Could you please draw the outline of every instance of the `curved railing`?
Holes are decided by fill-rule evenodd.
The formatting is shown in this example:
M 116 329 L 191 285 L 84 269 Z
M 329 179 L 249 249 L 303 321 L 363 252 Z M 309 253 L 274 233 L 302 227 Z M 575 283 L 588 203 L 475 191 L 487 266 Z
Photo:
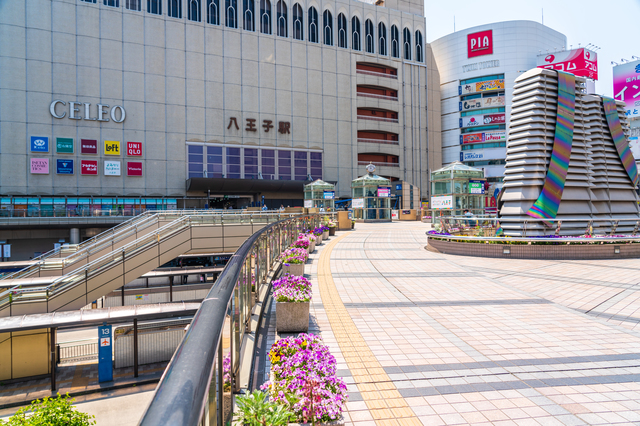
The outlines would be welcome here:
M 258 302 L 258 296 L 266 294 L 272 273 L 277 270 L 278 255 L 297 237 L 298 232 L 316 225 L 320 215 L 304 215 L 273 223 L 255 233 L 245 241 L 232 257 L 200 307 L 183 339 L 166 369 L 157 387 L 153 398 L 139 424 L 147 426 L 170 425 L 196 426 L 201 425 L 224 425 L 231 417 L 232 398 L 231 394 L 238 391 L 241 372 L 242 343 L 250 340 L 243 338 L 251 333 L 251 315 Z

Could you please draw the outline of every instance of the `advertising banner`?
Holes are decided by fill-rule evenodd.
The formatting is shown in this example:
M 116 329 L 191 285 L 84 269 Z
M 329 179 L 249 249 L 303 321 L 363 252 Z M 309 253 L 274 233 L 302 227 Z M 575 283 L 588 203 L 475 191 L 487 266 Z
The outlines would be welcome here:
M 470 180 L 469 183 L 469 193 L 472 194 L 483 194 L 485 193 L 484 186 L 484 181 Z
M 30 141 L 30 152 L 49 152 L 49 138 L 40 136 L 31 136 Z
M 9 244 L 5 244 L 2 248 L 3 251 L 2 256 L 6 258 L 10 258 L 11 256 L 11 245 Z
M 638 137 L 630 137 L 629 140 L 629 147 L 634 158 L 636 162 L 640 161 L 640 138 Z
M 537 58 L 537 67 L 569 72 L 577 76 L 590 78 L 596 80 L 598 79 L 597 56 L 596 52 L 583 48 L 566 51 L 558 52 L 552 54 L 540 55 Z
M 504 79 L 493 79 L 479 82 L 471 83 L 459 86 L 459 95 L 474 93 L 490 91 L 497 90 L 504 90 L 505 86 Z
M 81 174 L 84 175 L 97 175 L 98 173 L 98 162 L 95 160 L 81 160 Z
M 332 200 L 335 199 L 335 191 L 323 191 L 323 197 L 324 199 L 328 199 Z
M 391 196 L 391 187 L 378 187 L 377 192 L 377 196 L 380 198 L 387 198 Z
M 480 32 L 472 33 L 467 35 L 467 42 L 468 58 L 480 56 L 493 54 L 493 47 L 492 30 L 486 30 Z
M 364 199 L 362 198 L 358 198 L 360 199 L 352 199 L 352 208 L 364 208 Z
M 488 132 L 469 133 L 460 135 L 460 144 L 468 144 L 490 142 L 505 142 L 507 138 L 506 131 L 492 131 Z
M 422 210 L 426 210 L 429 209 L 429 202 L 425 201 L 423 201 L 422 200 L 421 205 Z
M 631 118 L 640 117 L 640 60 L 612 67 L 613 69 L 613 91 L 615 99 L 625 102 L 626 106 L 626 115 Z M 640 159 L 636 156 L 636 160 Z
M 104 175 L 107 176 L 120 176 L 121 174 L 121 162 L 119 161 L 105 161 L 104 164 Z
M 98 147 L 97 140 L 83 139 L 81 139 L 81 153 L 84 154 L 97 154 L 98 152 Z
M 142 143 L 138 142 L 127 142 L 127 155 L 130 156 L 142 156 Z
M 304 207 L 307 208 L 313 208 L 313 200 L 304 200 Z
M 74 151 L 74 143 L 72 138 L 56 138 L 56 152 L 59 153 L 73 153 Z
M 460 152 L 460 162 L 471 161 L 481 160 L 485 157 L 484 156 L 483 152 Z
M 505 106 L 505 96 L 493 96 L 493 97 L 470 99 L 459 102 L 459 111 L 467 111 L 477 109 L 485 108 L 500 107 Z
M 30 172 L 33 174 L 49 174 L 49 158 L 30 158 Z
M 120 155 L 120 142 L 118 141 L 113 141 L 105 140 L 104 143 L 104 154 L 107 155 Z
M 461 128 L 468 127 L 482 126 L 486 125 L 505 124 L 505 113 L 496 113 L 494 114 L 490 114 L 478 115 L 462 117 L 459 120 L 459 125 Z
M 57 159 L 56 162 L 56 173 L 59 174 L 64 174 L 73 175 L 74 173 L 74 160 L 66 159 Z
M 142 162 L 127 162 L 127 176 L 141 176 L 143 175 L 142 170 Z
M 451 209 L 453 204 L 452 199 L 453 201 L 453 196 L 449 195 L 447 196 L 432 196 L 431 199 L 431 209 L 437 210 L 442 209 Z

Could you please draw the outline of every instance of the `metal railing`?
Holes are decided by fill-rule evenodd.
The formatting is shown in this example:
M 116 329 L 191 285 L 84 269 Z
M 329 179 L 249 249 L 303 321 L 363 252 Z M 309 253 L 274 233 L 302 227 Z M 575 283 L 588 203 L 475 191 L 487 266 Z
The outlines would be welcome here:
M 397 79 L 397 75 L 395 75 L 384 73 L 371 71 L 365 70 L 361 70 L 357 69 L 356 72 L 358 74 L 372 75 L 372 76 L 389 78 L 398 80 Z
M 358 165 L 367 165 L 371 163 L 372 164 L 376 166 L 396 167 L 399 167 L 399 163 L 378 162 L 375 161 L 358 161 Z
M 57 345 L 57 352 L 58 350 L 57 358 L 59 363 L 71 362 L 79 360 L 98 358 L 98 338 L 93 339 L 86 339 L 61 343 Z
M 244 242 L 231 259 L 203 302 L 168 366 L 139 424 L 146 425 L 222 426 L 231 418 L 231 395 L 239 390 L 240 360 L 243 338 L 251 331 L 251 319 L 252 311 L 258 300 L 258 296 L 269 284 L 270 272 L 276 268 L 279 255 L 297 236 L 299 232 L 316 226 L 322 214 L 297 216 L 273 223 L 255 233 Z
M 358 114 L 357 119 L 370 120 L 375 121 L 388 122 L 397 123 L 400 121 L 396 118 L 386 118 L 370 116 L 363 115 L 359 115 Z
M 368 93 L 362 92 L 357 92 L 357 96 L 361 97 L 365 97 L 379 99 L 385 100 L 398 101 L 398 97 L 396 96 L 381 95 Z
M 376 139 L 358 138 L 357 141 L 359 143 L 371 143 L 384 144 L 395 145 L 399 145 L 399 141 Z
M 11 207 L 0 208 L 0 218 L 34 218 L 77 217 L 124 216 L 135 216 L 148 211 L 155 212 L 159 210 L 150 210 L 139 208 L 127 208 L 107 209 L 81 208 L 67 209 L 64 204 L 59 208 L 54 208 L 52 209 L 45 209 L 40 207 L 28 209 Z

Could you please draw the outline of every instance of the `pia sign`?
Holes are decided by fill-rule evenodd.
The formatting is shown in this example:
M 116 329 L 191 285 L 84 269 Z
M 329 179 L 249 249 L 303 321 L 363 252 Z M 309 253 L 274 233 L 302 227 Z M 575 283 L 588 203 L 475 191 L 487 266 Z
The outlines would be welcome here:
M 467 42 L 468 58 L 493 54 L 493 43 L 492 30 L 487 30 L 479 32 L 468 34 L 467 37 Z

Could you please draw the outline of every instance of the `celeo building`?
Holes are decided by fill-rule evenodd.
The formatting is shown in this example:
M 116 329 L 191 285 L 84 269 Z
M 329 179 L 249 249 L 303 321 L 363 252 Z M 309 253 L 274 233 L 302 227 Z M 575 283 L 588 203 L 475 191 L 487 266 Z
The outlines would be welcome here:
M 523 73 L 539 65 L 537 60 L 539 55 L 564 50 L 568 40 L 564 35 L 539 23 L 530 21 L 508 21 L 479 26 L 459 31 L 433 41 L 431 45 L 440 75 L 442 104 L 442 159 L 444 164 L 460 161 L 469 166 L 483 169 L 488 180 L 492 185 L 491 195 L 499 188 L 504 177 L 507 134 L 506 126 L 509 121 L 515 79 Z
M 350 197 L 350 181 L 362 173 L 365 164 L 375 163 L 379 174 L 393 180 L 406 181 L 423 189 L 422 198 L 428 198 L 428 170 L 440 167 L 439 79 L 427 42 L 422 1 L 392 0 L 370 4 L 357 1 L 279 0 L 9 0 L 0 2 L 0 190 L 3 205 L 56 205 L 71 212 L 87 204 L 111 208 L 143 207 L 157 209 L 186 206 L 239 207 L 252 203 L 302 205 L 303 182 L 319 178 L 336 184 L 336 197 Z

